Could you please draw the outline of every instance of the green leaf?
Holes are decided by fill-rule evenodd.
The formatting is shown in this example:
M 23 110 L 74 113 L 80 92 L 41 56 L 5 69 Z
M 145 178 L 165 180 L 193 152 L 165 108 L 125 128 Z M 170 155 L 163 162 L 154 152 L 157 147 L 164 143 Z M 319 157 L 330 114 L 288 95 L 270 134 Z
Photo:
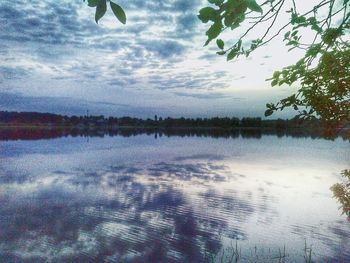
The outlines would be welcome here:
M 91 7 L 96 7 L 99 1 L 100 0 L 88 0 L 88 6 Z
M 273 74 L 273 78 L 275 79 L 279 79 L 279 76 L 282 74 L 278 71 L 275 71 Z
M 237 44 L 237 49 L 239 50 L 241 48 L 242 44 L 242 39 L 240 39 Z
M 225 26 L 229 27 L 230 26 L 235 22 L 235 16 L 233 15 L 226 15 L 224 19 L 224 22 Z
M 230 30 L 233 30 L 239 27 L 241 25 L 239 23 L 235 22 L 236 23 L 232 24 L 230 28 L 232 29 Z
M 330 45 L 334 43 L 336 39 L 342 35 L 343 35 L 343 32 L 341 28 L 329 28 L 325 30 L 323 35 L 322 36 L 322 40 L 326 43 L 324 44 Z
M 210 20 L 215 21 L 216 14 L 216 10 L 214 8 L 210 7 L 204 7 L 206 8 L 202 8 L 199 12 L 198 18 L 204 23 L 206 23 Z
M 285 39 L 287 39 L 290 35 L 291 32 L 289 31 L 285 33 L 284 38 Z
M 206 45 L 213 39 L 214 39 L 221 33 L 222 25 L 222 24 L 217 22 L 215 23 L 210 27 L 206 33 L 207 37 L 208 35 L 208 41 L 207 39 Z
M 315 31 L 319 33 L 322 33 L 323 31 L 321 27 L 316 24 L 314 26 L 313 24 L 311 28 Z
M 112 2 L 110 2 L 110 5 L 113 12 L 116 17 L 122 24 L 126 24 L 126 15 L 124 11 L 119 5 Z
M 278 79 L 275 79 L 271 82 L 271 86 L 275 86 L 278 85 Z
M 224 49 L 224 41 L 220 39 L 217 39 L 216 43 L 218 47 L 218 48 L 223 49 Z
M 263 11 L 261 7 L 259 6 L 255 0 L 249 0 L 247 1 L 248 7 L 249 9 L 253 11 L 263 13 Z
M 225 1 L 223 0 L 208 0 L 209 3 L 214 4 L 217 6 L 219 6 Z
M 233 48 L 229 53 L 227 56 L 227 61 L 229 61 L 236 57 L 238 53 L 237 49 Z
M 294 31 L 293 31 L 291 35 L 293 37 L 294 37 L 298 34 L 298 30 Z
M 236 23 L 242 23 L 245 19 L 246 18 L 244 13 L 243 13 L 239 15 L 238 15 L 236 19 Z
M 265 112 L 265 117 L 271 116 L 273 114 L 273 110 L 269 109 L 268 108 Z
M 217 54 L 220 55 L 225 55 L 226 53 L 226 51 L 218 51 Z
M 106 12 L 107 8 L 106 4 L 106 0 L 99 0 L 97 5 L 96 7 L 95 20 L 97 24 L 99 20 L 103 17 Z

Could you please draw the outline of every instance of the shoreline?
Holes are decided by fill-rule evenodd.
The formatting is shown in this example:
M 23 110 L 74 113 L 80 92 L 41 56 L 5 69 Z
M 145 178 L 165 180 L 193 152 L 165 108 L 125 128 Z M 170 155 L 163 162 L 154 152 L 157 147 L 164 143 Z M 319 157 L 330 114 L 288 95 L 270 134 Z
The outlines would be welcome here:
M 252 126 L 248 127 L 237 126 L 233 127 L 206 126 L 173 126 L 169 127 L 163 126 L 129 126 L 131 125 L 123 126 L 114 126 L 102 125 L 94 126 L 56 125 L 27 125 L 25 124 L 21 125 L 15 124 L 17 125 L 6 125 L 0 124 L 0 129 L 67 129 L 90 130 L 98 130 L 105 129 L 109 130 L 126 129 L 138 129 L 159 130 L 184 129 L 199 130 L 237 130 L 241 129 L 250 130 L 306 130 L 304 131 L 311 130 L 323 130 L 319 127 L 275 127 L 262 126 L 264 127 L 256 127 Z M 347 129 L 341 129 L 346 131 Z

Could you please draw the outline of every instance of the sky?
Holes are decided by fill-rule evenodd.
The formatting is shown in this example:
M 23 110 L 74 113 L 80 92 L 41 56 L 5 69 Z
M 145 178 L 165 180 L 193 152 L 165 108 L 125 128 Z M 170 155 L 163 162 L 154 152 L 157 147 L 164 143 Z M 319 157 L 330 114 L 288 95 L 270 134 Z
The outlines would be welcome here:
M 271 87 L 267 78 L 271 77 L 273 72 L 294 62 L 298 56 L 294 53 L 287 51 L 280 39 L 256 51 L 252 56 L 227 62 L 225 58 L 215 54 L 217 50 L 215 42 L 206 47 L 202 46 L 206 40 L 205 32 L 208 25 L 202 24 L 197 17 L 198 11 L 208 4 L 203 0 L 149 0 L 121 0 L 115 1 L 125 9 L 127 16 L 127 24 L 123 25 L 117 21 L 110 9 L 97 25 L 94 20 L 94 10 L 81 0 L 31 0 L 0 0 L 0 110 L 32 111 L 49 112 L 69 115 L 90 113 L 96 115 L 150 117 L 155 115 L 176 117 L 253 116 L 263 116 L 266 103 L 275 102 L 293 92 L 293 87 Z M 226 38 L 233 41 L 238 37 L 236 32 L 227 32 Z M 291 112 L 286 112 L 272 117 L 292 117 Z

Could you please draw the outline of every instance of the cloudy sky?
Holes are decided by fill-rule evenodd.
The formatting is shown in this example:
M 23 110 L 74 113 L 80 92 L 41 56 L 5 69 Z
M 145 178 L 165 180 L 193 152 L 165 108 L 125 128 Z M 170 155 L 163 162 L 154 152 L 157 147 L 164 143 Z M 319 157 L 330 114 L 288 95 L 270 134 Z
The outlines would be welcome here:
M 289 64 L 295 60 L 295 54 L 288 53 L 279 40 L 259 50 L 248 59 L 243 58 L 230 62 L 215 54 L 216 50 L 215 43 L 204 48 L 206 25 L 201 24 L 197 17 L 198 11 L 207 4 L 205 0 L 120 0 L 116 2 L 125 8 L 128 19 L 126 25 L 119 24 L 109 9 L 98 25 L 94 21 L 94 10 L 79 0 L 31 0 L 0 0 L 0 110 L 40 111 L 69 114 L 85 114 L 88 109 L 91 114 L 122 115 L 149 117 L 155 114 L 162 116 L 183 116 L 190 117 L 201 116 L 263 116 L 266 103 L 276 101 L 291 92 L 290 88 L 271 88 L 266 80 L 272 75 L 273 71 Z M 227 37 L 233 41 L 237 36 L 231 32 Z

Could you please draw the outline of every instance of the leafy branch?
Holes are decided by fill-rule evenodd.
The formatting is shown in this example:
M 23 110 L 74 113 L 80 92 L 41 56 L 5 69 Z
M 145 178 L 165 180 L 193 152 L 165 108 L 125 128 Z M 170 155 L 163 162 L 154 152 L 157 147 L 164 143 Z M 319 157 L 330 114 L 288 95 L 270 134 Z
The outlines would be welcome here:
M 104 16 L 107 10 L 107 0 L 87 0 L 89 8 L 90 7 L 92 7 L 96 9 L 95 14 L 95 19 L 96 23 Z M 126 24 L 126 15 L 122 7 L 112 1 L 109 1 L 111 10 L 115 16 L 122 24 Z
M 267 104 L 266 116 L 272 115 L 276 111 L 291 107 L 298 112 L 298 116 L 304 118 L 313 118 L 318 117 L 336 126 L 345 121 L 350 121 L 350 55 L 348 39 L 350 14 L 348 10 L 350 0 L 343 0 L 341 7 L 336 7 L 335 0 L 322 0 L 311 9 L 299 14 L 296 1 L 276 0 L 266 1 L 259 5 L 256 0 L 208 0 L 211 5 L 200 10 L 198 18 L 204 23 L 213 22 L 206 33 L 208 37 L 205 46 L 215 38 L 219 50 L 217 54 L 226 56 L 228 61 L 243 55 L 248 56 L 256 49 L 265 45 L 283 33 L 285 45 L 292 50 L 297 48 L 305 51 L 305 55 L 295 64 L 284 68 L 280 71 L 276 71 L 270 79 L 272 86 L 287 84 L 288 85 L 299 85 L 299 91 L 275 104 L 271 103 Z M 235 30 L 245 24 L 253 24 L 240 35 L 236 39 L 234 44 L 225 49 L 225 41 L 219 38 L 220 34 L 227 28 Z M 283 10 L 290 14 L 290 20 L 285 24 L 281 25 L 277 23 L 278 17 Z M 309 43 L 303 43 L 302 39 L 305 29 L 311 30 L 314 34 L 313 41 Z M 247 39 L 248 34 L 254 32 L 261 36 L 251 41 Z M 258 25 L 264 25 L 268 23 L 264 31 L 258 30 Z M 261 14 L 258 16 L 246 16 L 252 12 Z M 321 16 L 326 13 L 325 17 Z

